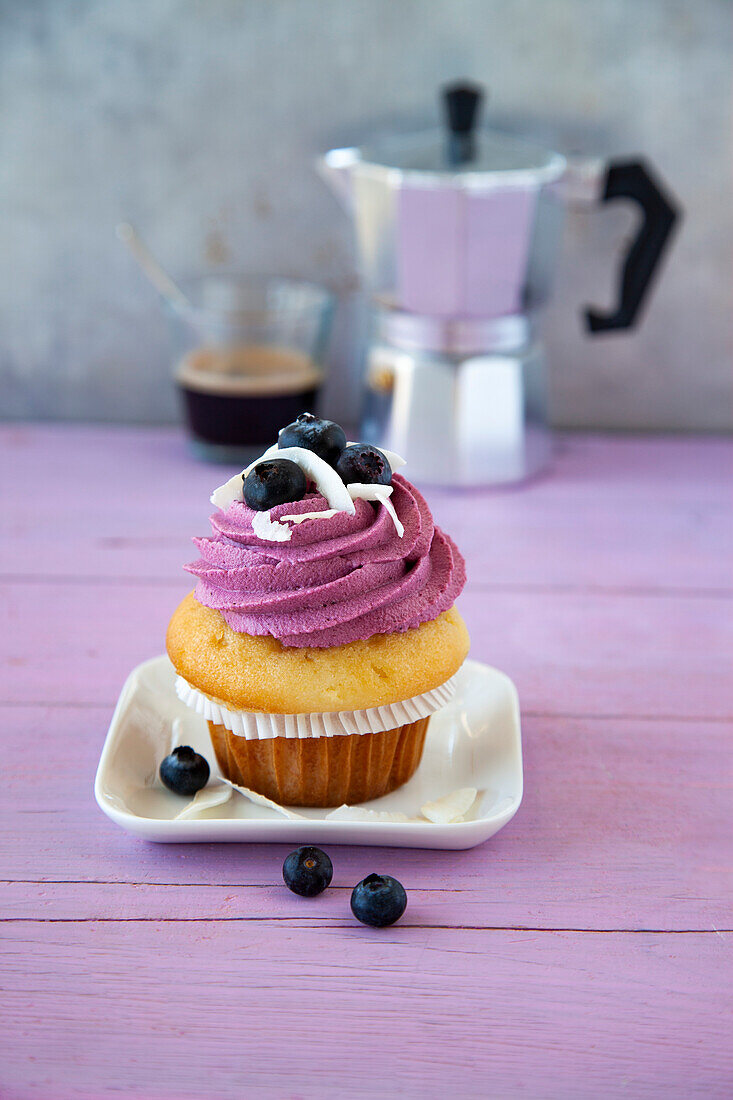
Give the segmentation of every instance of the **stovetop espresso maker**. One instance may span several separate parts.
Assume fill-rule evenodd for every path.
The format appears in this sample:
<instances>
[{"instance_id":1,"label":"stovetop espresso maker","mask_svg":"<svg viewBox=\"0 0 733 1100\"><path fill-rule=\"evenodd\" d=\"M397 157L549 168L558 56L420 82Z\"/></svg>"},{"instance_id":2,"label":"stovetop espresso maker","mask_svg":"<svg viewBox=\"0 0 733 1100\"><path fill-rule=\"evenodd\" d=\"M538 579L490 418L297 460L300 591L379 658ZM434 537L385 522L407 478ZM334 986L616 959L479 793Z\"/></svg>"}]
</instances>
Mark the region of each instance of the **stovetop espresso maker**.
<instances>
[{"instance_id":1,"label":"stovetop espresso maker","mask_svg":"<svg viewBox=\"0 0 733 1100\"><path fill-rule=\"evenodd\" d=\"M318 162L319 169L354 219L363 279L373 306L372 336L367 355L367 395L362 437L409 456L412 477L429 483L475 485L517 481L537 472L549 460L550 442L547 419L546 363L539 334L541 312L551 293L565 205L571 202L601 203L620 198L633 200L641 209L642 223L621 264L617 305L608 312L586 306L583 321L592 335L634 326L679 213L677 206L642 160L576 160L476 126L481 103L480 88L460 83L444 90L446 129L388 139L364 148L333 149Z\"/></svg>"}]
</instances>

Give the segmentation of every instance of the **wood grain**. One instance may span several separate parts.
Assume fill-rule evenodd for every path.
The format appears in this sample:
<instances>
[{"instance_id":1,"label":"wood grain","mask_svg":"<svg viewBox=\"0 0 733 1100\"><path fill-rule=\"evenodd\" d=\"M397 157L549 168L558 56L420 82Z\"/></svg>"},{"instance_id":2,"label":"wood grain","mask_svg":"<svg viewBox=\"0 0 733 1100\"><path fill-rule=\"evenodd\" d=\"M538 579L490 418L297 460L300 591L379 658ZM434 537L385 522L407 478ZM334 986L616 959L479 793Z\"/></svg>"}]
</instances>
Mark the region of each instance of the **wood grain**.
<instances>
[{"instance_id":1,"label":"wood grain","mask_svg":"<svg viewBox=\"0 0 733 1100\"><path fill-rule=\"evenodd\" d=\"M468 558L482 565L471 578L475 585L581 586L604 590L618 588L716 590L733 588L733 515L730 506L731 445L724 441L569 439L562 443L556 465L549 474L518 489L466 492L426 490L437 521L452 533ZM147 578L174 585L181 579L180 564L192 555L191 535L208 532L209 493L228 470L196 463L187 454L179 436L168 430L76 429L72 436L57 426L0 428L0 456L4 470L19 468L20 477L8 477L2 491L8 511L2 519L8 537L0 541L0 574L17 578L109 578L116 583ZM53 456L52 492L48 473L49 455Z\"/></svg>"},{"instance_id":2,"label":"wood grain","mask_svg":"<svg viewBox=\"0 0 733 1100\"><path fill-rule=\"evenodd\" d=\"M455 926L603 929L709 930L733 927L733 877L730 873L730 808L733 803L733 741L727 724L529 717L524 726L525 797L516 819L486 845L462 853L341 848L333 853L338 891L346 890L372 870L388 868L422 898L420 920ZM307 919L309 912L280 886L280 867L288 849L281 846L161 846L133 840L104 818L93 801L91 784L108 714L104 708L49 708L0 708L4 732L5 796L0 802L0 867L6 883L0 886L0 916L108 918L121 915L149 918L238 916ZM318 911L330 918L343 914L345 901L331 890ZM35 773L39 756L29 757L28 745L42 744L42 767Z\"/></svg>"},{"instance_id":3,"label":"wood grain","mask_svg":"<svg viewBox=\"0 0 733 1100\"><path fill-rule=\"evenodd\" d=\"M160 651L168 614L189 585L179 566L190 554L189 536L205 531L210 488L229 472L194 463L175 431L54 426L0 427L0 612L0 721L2 728L0 823L0 1100L198 1100L246 1096L320 1098L396 1095L425 1099L486 1097L729 1097L733 1091L733 1060L729 1034L733 892L731 849L733 675L733 516L731 506L731 441L566 437L551 474L515 491L428 494L437 517L466 554L470 583L461 604L473 636L473 655L505 669L518 683L523 711L525 799L509 827L477 849L458 853L335 847L335 884L314 902L296 898L281 886L282 845L157 846L132 839L104 819L93 801L92 780L113 703L131 666ZM389 871L406 883L410 905L401 925L377 933L354 924L347 905L352 885L371 870Z\"/></svg>"},{"instance_id":4,"label":"wood grain","mask_svg":"<svg viewBox=\"0 0 733 1100\"><path fill-rule=\"evenodd\" d=\"M52 1096L56 1100L118 1094L153 1098L272 1096L339 1100L346 1095L370 1100L377 1086L381 1095L437 1098L634 1096L728 1098L733 1064L726 1015L731 1006L727 966L732 938L718 935L590 934L403 927L374 931L346 921L340 927L225 922L153 923L6 923L1 930L4 959L3 1008L13 1027L0 1029L0 1057L9 1097Z\"/></svg>"},{"instance_id":5,"label":"wood grain","mask_svg":"<svg viewBox=\"0 0 733 1100\"><path fill-rule=\"evenodd\" d=\"M459 602L471 634L472 656L503 669L516 681L524 711L577 714L725 718L733 717L733 602L714 597L614 595L580 592L491 592L469 587ZM0 637L0 660L7 669L0 702L103 703L112 706L131 667L164 650L165 628L175 606L191 585L183 577L178 587L146 583L122 585L103 582L78 585L53 581L43 585L23 583L0 585L0 611L9 627Z\"/></svg>"}]
</instances>

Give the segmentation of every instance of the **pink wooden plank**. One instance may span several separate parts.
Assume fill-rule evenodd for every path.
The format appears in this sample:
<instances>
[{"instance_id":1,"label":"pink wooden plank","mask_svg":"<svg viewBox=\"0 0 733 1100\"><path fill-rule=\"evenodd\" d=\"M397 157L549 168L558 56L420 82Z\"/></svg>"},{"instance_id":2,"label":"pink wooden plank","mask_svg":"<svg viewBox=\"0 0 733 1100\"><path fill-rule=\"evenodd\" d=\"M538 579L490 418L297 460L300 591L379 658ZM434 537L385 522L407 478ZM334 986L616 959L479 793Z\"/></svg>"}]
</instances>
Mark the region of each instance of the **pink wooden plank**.
<instances>
[{"instance_id":1,"label":"pink wooden plank","mask_svg":"<svg viewBox=\"0 0 733 1100\"><path fill-rule=\"evenodd\" d=\"M617 905L609 913L607 878L604 874L603 905L596 905L597 916L590 926L576 927L579 912L593 907L577 903L570 887L562 898L542 899L540 919L533 918L530 910L521 920L516 901L509 905L495 899L496 881L484 885L412 887L409 870L398 869L406 862L403 855L385 851L370 855L361 852L358 859L344 859L340 846L330 847L338 873L317 906L305 904L285 889L280 876L281 861L291 846L269 851L269 864L261 868L273 878L267 886L82 883L0 882L0 920L50 920L54 921L137 920L283 922L289 927L342 925L350 922L349 901L354 885L372 871L395 874L409 890L409 908L401 924L423 928L558 930L635 932L644 931L681 933L698 930L733 934L730 890L717 906L720 925L699 929L673 928L690 909L715 911L715 902L707 901L705 905L673 904L669 896L652 899L639 929L639 915L633 908L644 899L629 897L628 881L624 881L623 909L635 918L626 924ZM658 867L649 867L647 890L656 879ZM680 886L664 876L662 890ZM358 864L350 874L345 865ZM662 919L649 921L648 915L657 915Z\"/></svg>"},{"instance_id":2,"label":"pink wooden plank","mask_svg":"<svg viewBox=\"0 0 733 1100\"><path fill-rule=\"evenodd\" d=\"M467 556L475 583L619 587L688 587L708 590L733 587L733 518L730 507L730 446L718 440L602 440L573 437L563 443L553 473L521 489L464 493L428 490L437 518L457 538ZM0 457L14 472L4 489L6 538L0 542L0 572L13 575L147 577L174 584L190 551L190 536L207 530L208 494L230 471L197 463L186 454L180 435L164 430L72 428L55 426L0 429ZM47 484L49 455L53 455L53 492L43 492L43 506L39 508L39 487Z\"/></svg>"},{"instance_id":3,"label":"pink wooden plank","mask_svg":"<svg viewBox=\"0 0 733 1100\"><path fill-rule=\"evenodd\" d=\"M0 1081L9 1100L102 1100L123 1094L152 1098L239 1097L371 1098L377 1086L382 1095L428 1098L493 1096L722 1098L730 1095L733 1061L729 1037L731 937L717 935L589 934L427 929L403 926L377 932L351 924L307 928L232 922L9 923L2 926L4 1027L0 1030Z\"/></svg>"},{"instance_id":4,"label":"pink wooden plank","mask_svg":"<svg viewBox=\"0 0 733 1100\"><path fill-rule=\"evenodd\" d=\"M476 586L496 588L523 586L581 588L605 591L693 589L698 591L733 590L733 509L668 501L647 501L635 504L603 499L589 505L579 500L560 505L546 500L539 485L515 494L472 494L465 500L440 494L429 494L436 522L451 534L466 557L469 581Z\"/></svg>"},{"instance_id":5,"label":"pink wooden plank","mask_svg":"<svg viewBox=\"0 0 733 1100\"><path fill-rule=\"evenodd\" d=\"M456 926L681 930L731 927L733 879L729 835L733 742L724 723L547 719L529 718L524 727L525 797L515 821L484 846L462 853L334 847L335 885L317 912L335 920L344 910L343 892L373 869L391 870L421 902L409 919ZM279 872L288 847L212 845L166 846L147 844L128 836L102 816L92 798L92 781L108 714L103 708L18 708L3 708L4 797L0 801L0 879L32 880L0 887L0 915L48 918L238 916L308 919L311 911L282 887Z\"/></svg>"},{"instance_id":6,"label":"pink wooden plank","mask_svg":"<svg viewBox=\"0 0 733 1100\"><path fill-rule=\"evenodd\" d=\"M202 529L210 485L227 474L189 460L175 431L44 426L0 429L0 468L4 473L0 570L35 575L39 583L4 585L1 699L92 704L3 707L3 797L0 801L0 878L0 913L14 919L1 926L4 1026L0 1031L0 1097L15 1100L138 1094L148 1098L239 1095L372 1096L374 1077L358 1070L378 1056L379 1077L401 1095L728 1096L733 1076L725 1026L730 1002L730 937L709 930L730 927L730 735L720 719L733 713L729 670L732 645L728 600L663 595L664 589L731 590L731 443L723 440L628 440L569 437L552 474L519 491L430 495L437 516L465 547L473 577L463 608L474 635L474 655L504 666L518 681L525 710L555 717L525 717L526 797L518 818L490 843L465 854L335 849L336 885L312 909L280 886L281 846L153 846L131 840L102 817L91 799L91 782L110 706L130 665L161 649L167 615L188 582L178 571L191 533ZM349 885L377 866L403 879L412 899L404 926L377 935L344 920ZM508 931L518 929L671 929L675 935ZM567 713L650 718L568 718ZM497 585L546 591L491 591ZM90 572L113 583L87 584Z\"/></svg>"},{"instance_id":7,"label":"pink wooden plank","mask_svg":"<svg viewBox=\"0 0 733 1100\"><path fill-rule=\"evenodd\" d=\"M710 597L626 595L568 592L481 592L470 587L459 603L472 633L472 656L502 668L516 681L524 711L579 714L726 718L733 715L733 679L730 674L733 651L733 620L729 602ZM154 584L7 584L0 587L0 610L9 628L0 637L0 702L113 703L131 667L162 650L168 617L190 584L183 576L179 588Z\"/></svg>"},{"instance_id":8,"label":"pink wooden plank","mask_svg":"<svg viewBox=\"0 0 733 1100\"><path fill-rule=\"evenodd\" d=\"M206 492L212 477L225 468L200 463L188 454L182 433L178 429L56 424L0 425L0 453L3 457L4 497L10 505L25 500L29 487L45 497L51 465L53 490L62 499L79 502L79 487L95 484L104 486L108 501L116 497L149 502L152 495L188 498ZM604 436L575 433L559 437L554 466L534 484L551 500L581 499L591 506L605 497L633 501L665 499L726 507L733 478L733 441L725 437ZM496 491L500 495L533 490L533 486Z\"/></svg>"},{"instance_id":9,"label":"pink wooden plank","mask_svg":"<svg viewBox=\"0 0 733 1100\"><path fill-rule=\"evenodd\" d=\"M470 579L478 585L494 587L526 585L588 587L605 590L634 588L657 589L733 590L733 510L714 506L667 502L647 502L636 508L603 502L588 510L579 502L560 508L544 500L540 486L515 494L480 494L470 497L470 504L441 492L427 492L438 523L453 535L467 559ZM0 544L0 574L7 577L150 579L173 585L180 579L182 563L195 557L190 537L208 532L208 493L148 513L147 509L123 501L114 506L95 507L93 524L60 501L40 511L34 502L15 506L7 535Z\"/></svg>"},{"instance_id":10,"label":"pink wooden plank","mask_svg":"<svg viewBox=\"0 0 733 1100\"><path fill-rule=\"evenodd\" d=\"M724 506L729 499L733 475L733 441L730 437L668 436L635 436L571 433L559 437L555 468L562 470L563 478L556 481L557 491L574 497L583 496L590 505L606 494L629 500L648 498L688 499L695 503L716 501Z\"/></svg>"},{"instance_id":11,"label":"pink wooden plank","mask_svg":"<svg viewBox=\"0 0 733 1100\"><path fill-rule=\"evenodd\" d=\"M509 593L468 591L460 603L472 637L472 656L505 670L517 684L523 711L575 714L728 718L733 716L733 619L729 602L710 598L689 599L681 597L628 595L611 597L588 593Z\"/></svg>"},{"instance_id":12,"label":"pink wooden plank","mask_svg":"<svg viewBox=\"0 0 733 1100\"><path fill-rule=\"evenodd\" d=\"M190 537L209 514L208 498L212 488L234 471L204 465L188 456L181 434L163 430L48 425L0 427L0 454L6 474L2 491L5 503L0 570L4 572L37 573L45 576L91 574L166 576L175 561L176 575L190 547Z\"/></svg>"}]
</instances>

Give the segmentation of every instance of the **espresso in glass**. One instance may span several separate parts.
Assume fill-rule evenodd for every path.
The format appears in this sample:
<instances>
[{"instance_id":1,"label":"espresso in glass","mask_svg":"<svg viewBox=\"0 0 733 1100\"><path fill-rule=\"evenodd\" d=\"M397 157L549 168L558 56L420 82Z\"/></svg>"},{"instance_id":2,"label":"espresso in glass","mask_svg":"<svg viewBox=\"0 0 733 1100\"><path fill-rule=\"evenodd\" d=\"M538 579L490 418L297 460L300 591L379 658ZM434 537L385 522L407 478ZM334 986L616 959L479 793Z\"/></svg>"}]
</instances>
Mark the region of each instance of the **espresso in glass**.
<instances>
[{"instance_id":1,"label":"espresso in glass","mask_svg":"<svg viewBox=\"0 0 733 1100\"><path fill-rule=\"evenodd\" d=\"M313 411L322 379L322 369L304 353L290 349L257 345L244 345L225 349L201 347L190 352L181 360L176 373L176 379L183 398L189 427L196 440L213 445L262 448L270 444L281 427L291 422L303 411Z\"/></svg>"},{"instance_id":2,"label":"espresso in glass","mask_svg":"<svg viewBox=\"0 0 733 1100\"><path fill-rule=\"evenodd\" d=\"M319 287L290 280L215 276L187 288L193 304L190 313L178 316L180 357L175 370L175 380L181 395L193 450L198 456L215 461L251 461L276 439L278 430L304 411L314 411L324 374L324 353L330 319L330 295Z\"/></svg>"}]
</instances>

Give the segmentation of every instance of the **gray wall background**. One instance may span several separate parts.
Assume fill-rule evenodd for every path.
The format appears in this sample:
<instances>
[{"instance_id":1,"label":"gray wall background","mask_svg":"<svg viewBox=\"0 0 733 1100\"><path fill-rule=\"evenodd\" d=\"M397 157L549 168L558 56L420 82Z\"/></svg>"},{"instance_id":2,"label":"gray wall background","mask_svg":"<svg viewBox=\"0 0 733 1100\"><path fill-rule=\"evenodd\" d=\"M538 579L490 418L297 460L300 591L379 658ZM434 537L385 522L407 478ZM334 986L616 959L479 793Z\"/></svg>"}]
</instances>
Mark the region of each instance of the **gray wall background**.
<instances>
[{"instance_id":1,"label":"gray wall background","mask_svg":"<svg viewBox=\"0 0 733 1100\"><path fill-rule=\"evenodd\" d=\"M0 416L161 422L176 419L167 327L153 293L113 234L117 220L131 219L171 271L179 277L221 264L247 271L277 271L323 281L341 293L328 406L334 416L353 416L357 396L359 308L354 298L355 259L348 221L311 167L313 155L334 145L357 143L376 131L432 122L437 85L465 75L489 85L492 102L484 117L588 153L646 153L686 207L686 217L642 326L632 335L589 340L579 329L578 305L610 302L612 258L635 224L629 209L571 215L555 300L547 319L554 420L562 426L722 430L733 424L731 352L731 8L724 0L201 0L0 0Z\"/></svg>"}]
</instances>

